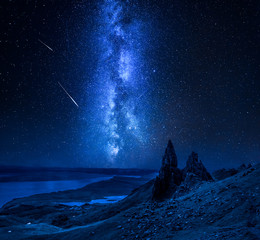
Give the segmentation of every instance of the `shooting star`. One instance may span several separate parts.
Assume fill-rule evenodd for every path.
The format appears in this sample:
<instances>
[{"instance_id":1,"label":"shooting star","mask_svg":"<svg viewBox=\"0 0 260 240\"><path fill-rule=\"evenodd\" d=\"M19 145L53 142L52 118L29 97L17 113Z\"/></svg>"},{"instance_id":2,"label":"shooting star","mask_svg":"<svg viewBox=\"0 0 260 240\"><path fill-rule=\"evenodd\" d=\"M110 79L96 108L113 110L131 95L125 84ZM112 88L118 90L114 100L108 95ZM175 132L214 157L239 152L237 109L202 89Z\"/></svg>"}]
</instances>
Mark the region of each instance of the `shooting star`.
<instances>
[{"instance_id":1,"label":"shooting star","mask_svg":"<svg viewBox=\"0 0 260 240\"><path fill-rule=\"evenodd\" d=\"M79 106L76 102L70 95L66 90L61 84L59 81L58 83L60 86L68 96L77 107L79 108Z\"/></svg>"},{"instance_id":2,"label":"shooting star","mask_svg":"<svg viewBox=\"0 0 260 240\"><path fill-rule=\"evenodd\" d=\"M49 49L49 50L54 51L53 49L39 39L37 40Z\"/></svg>"}]
</instances>

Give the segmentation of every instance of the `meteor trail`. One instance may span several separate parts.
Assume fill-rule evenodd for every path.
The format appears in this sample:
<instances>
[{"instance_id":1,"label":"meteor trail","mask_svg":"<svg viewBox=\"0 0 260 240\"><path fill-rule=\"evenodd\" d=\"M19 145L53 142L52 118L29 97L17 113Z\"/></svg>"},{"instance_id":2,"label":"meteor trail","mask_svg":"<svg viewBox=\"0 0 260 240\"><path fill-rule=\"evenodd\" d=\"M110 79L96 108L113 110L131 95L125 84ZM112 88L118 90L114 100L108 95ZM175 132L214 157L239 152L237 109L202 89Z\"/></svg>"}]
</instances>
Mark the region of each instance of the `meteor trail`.
<instances>
[{"instance_id":1,"label":"meteor trail","mask_svg":"<svg viewBox=\"0 0 260 240\"><path fill-rule=\"evenodd\" d=\"M61 84L59 81L58 83L60 86L68 96L77 107L79 108L79 106L76 102L70 95L66 90Z\"/></svg>"},{"instance_id":2,"label":"meteor trail","mask_svg":"<svg viewBox=\"0 0 260 240\"><path fill-rule=\"evenodd\" d=\"M53 49L39 39L37 40L49 49L49 50L54 51Z\"/></svg>"}]
</instances>

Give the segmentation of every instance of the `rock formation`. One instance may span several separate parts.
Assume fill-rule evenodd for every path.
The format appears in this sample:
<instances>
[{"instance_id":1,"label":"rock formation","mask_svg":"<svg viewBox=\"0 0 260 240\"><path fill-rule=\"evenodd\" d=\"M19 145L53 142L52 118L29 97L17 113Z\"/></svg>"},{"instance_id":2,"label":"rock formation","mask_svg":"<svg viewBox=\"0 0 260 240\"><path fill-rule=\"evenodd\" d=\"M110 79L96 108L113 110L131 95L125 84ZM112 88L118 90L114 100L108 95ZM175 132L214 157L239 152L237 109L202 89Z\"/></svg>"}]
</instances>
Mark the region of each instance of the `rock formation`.
<instances>
[{"instance_id":1,"label":"rock formation","mask_svg":"<svg viewBox=\"0 0 260 240\"><path fill-rule=\"evenodd\" d=\"M177 168L177 158L174 147L170 139L168 142L168 143L167 147L165 151L165 153L163 157L162 164L164 165L166 164L173 168Z\"/></svg>"},{"instance_id":2,"label":"rock formation","mask_svg":"<svg viewBox=\"0 0 260 240\"><path fill-rule=\"evenodd\" d=\"M218 180L222 180L226 178L230 177L242 171L246 171L244 170L249 169L253 166L250 164L249 163L247 167L245 164L242 164L241 166L235 169L236 168L226 169L224 168L214 171L212 175L213 175L214 179Z\"/></svg>"},{"instance_id":3,"label":"rock formation","mask_svg":"<svg viewBox=\"0 0 260 240\"><path fill-rule=\"evenodd\" d=\"M177 186L181 184L182 179L182 175L181 170L177 168L177 157L172 143L170 139L169 141L162 160L162 165L159 172L159 176L157 176L155 182L153 190L153 197L155 198L159 198L164 197L168 193L169 196L170 192L175 190Z\"/></svg>"},{"instance_id":4,"label":"rock formation","mask_svg":"<svg viewBox=\"0 0 260 240\"><path fill-rule=\"evenodd\" d=\"M177 167L178 163L177 162L177 158L174 147L170 139L166 148L165 153L162 160L162 165L159 172L159 176L156 177L153 189L153 199L161 199L167 197L172 196L172 194L178 190L178 186L182 185L180 189L188 189L199 182L204 181L209 181L213 179L204 166L201 161L198 160L198 154L194 152L190 155L187 161L186 166L182 171Z\"/></svg>"},{"instance_id":5,"label":"rock formation","mask_svg":"<svg viewBox=\"0 0 260 240\"><path fill-rule=\"evenodd\" d=\"M183 181L186 177L187 173L192 173L202 180L205 181L213 180L212 176L210 175L204 166L201 161L198 160L198 154L194 152L192 152L190 156L189 156L187 161L186 166L183 170Z\"/></svg>"}]
</instances>

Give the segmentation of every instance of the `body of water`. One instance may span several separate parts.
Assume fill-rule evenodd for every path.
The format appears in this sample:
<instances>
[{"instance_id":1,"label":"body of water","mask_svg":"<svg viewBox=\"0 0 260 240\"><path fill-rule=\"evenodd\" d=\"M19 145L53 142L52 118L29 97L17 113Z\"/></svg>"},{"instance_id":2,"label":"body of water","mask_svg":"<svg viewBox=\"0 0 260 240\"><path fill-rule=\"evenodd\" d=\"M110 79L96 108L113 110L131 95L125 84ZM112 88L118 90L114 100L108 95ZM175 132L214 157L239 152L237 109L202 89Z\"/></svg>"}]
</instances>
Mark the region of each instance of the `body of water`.
<instances>
[{"instance_id":1,"label":"body of water","mask_svg":"<svg viewBox=\"0 0 260 240\"><path fill-rule=\"evenodd\" d=\"M123 195L119 196L107 196L101 199L98 199L92 200L89 202L69 202L61 203L61 204L73 207L76 206L81 206L87 203L90 204L108 204L115 203L127 197L127 195Z\"/></svg>"},{"instance_id":2,"label":"body of water","mask_svg":"<svg viewBox=\"0 0 260 240\"><path fill-rule=\"evenodd\" d=\"M86 178L77 180L66 180L44 181L36 181L4 182L0 182L0 208L6 203L10 201L15 198L19 198L42 193L47 193L75 189L83 187L88 184L101 181L103 180L107 180L113 177L113 176L102 175L88 174Z\"/></svg>"}]
</instances>

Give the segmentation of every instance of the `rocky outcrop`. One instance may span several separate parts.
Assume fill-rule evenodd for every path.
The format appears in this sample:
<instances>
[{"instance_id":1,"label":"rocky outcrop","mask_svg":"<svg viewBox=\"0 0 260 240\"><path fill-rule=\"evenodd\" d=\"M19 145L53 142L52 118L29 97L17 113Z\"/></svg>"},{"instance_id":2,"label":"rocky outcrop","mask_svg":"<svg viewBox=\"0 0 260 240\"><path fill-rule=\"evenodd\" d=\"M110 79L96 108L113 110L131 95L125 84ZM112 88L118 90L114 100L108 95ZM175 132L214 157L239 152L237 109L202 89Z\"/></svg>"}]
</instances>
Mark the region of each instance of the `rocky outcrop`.
<instances>
[{"instance_id":1,"label":"rocky outcrop","mask_svg":"<svg viewBox=\"0 0 260 240\"><path fill-rule=\"evenodd\" d=\"M212 175L213 175L213 177L217 180L222 180L226 178L230 177L242 171L246 171L244 170L249 169L253 166L250 163L247 167L245 164L242 164L241 166L236 169L235 168L227 169L224 168L214 171Z\"/></svg>"},{"instance_id":2,"label":"rocky outcrop","mask_svg":"<svg viewBox=\"0 0 260 240\"><path fill-rule=\"evenodd\" d=\"M165 153L162 160L162 165L159 172L159 176L156 177L153 189L153 199L160 199L171 196L179 189L181 191L190 189L193 186L202 181L209 181L213 179L202 163L202 162L198 160L198 154L194 152L190 155L187 161L186 166L182 171L176 166L178 165L177 158L174 147L170 139L166 148Z\"/></svg>"},{"instance_id":3,"label":"rocky outcrop","mask_svg":"<svg viewBox=\"0 0 260 240\"><path fill-rule=\"evenodd\" d=\"M162 160L162 165L167 165L171 167L172 168L177 168L177 158L174 147L171 141L172 140L169 140L166 148L165 153Z\"/></svg>"},{"instance_id":4,"label":"rocky outcrop","mask_svg":"<svg viewBox=\"0 0 260 240\"><path fill-rule=\"evenodd\" d=\"M162 160L162 165L159 172L159 176L157 176L154 184L153 193L153 198L160 198L164 197L169 194L176 189L177 186L181 184L182 178L182 174L181 170L177 168L177 157L172 143L170 139L166 148L165 153Z\"/></svg>"},{"instance_id":5,"label":"rocky outcrop","mask_svg":"<svg viewBox=\"0 0 260 240\"><path fill-rule=\"evenodd\" d=\"M190 156L189 156L187 161L186 166L183 170L183 180L185 180L187 173L191 173L197 176L200 180L205 181L213 180L212 176L209 173L204 166L200 160L198 160L198 154L194 152L192 152Z\"/></svg>"}]
</instances>

